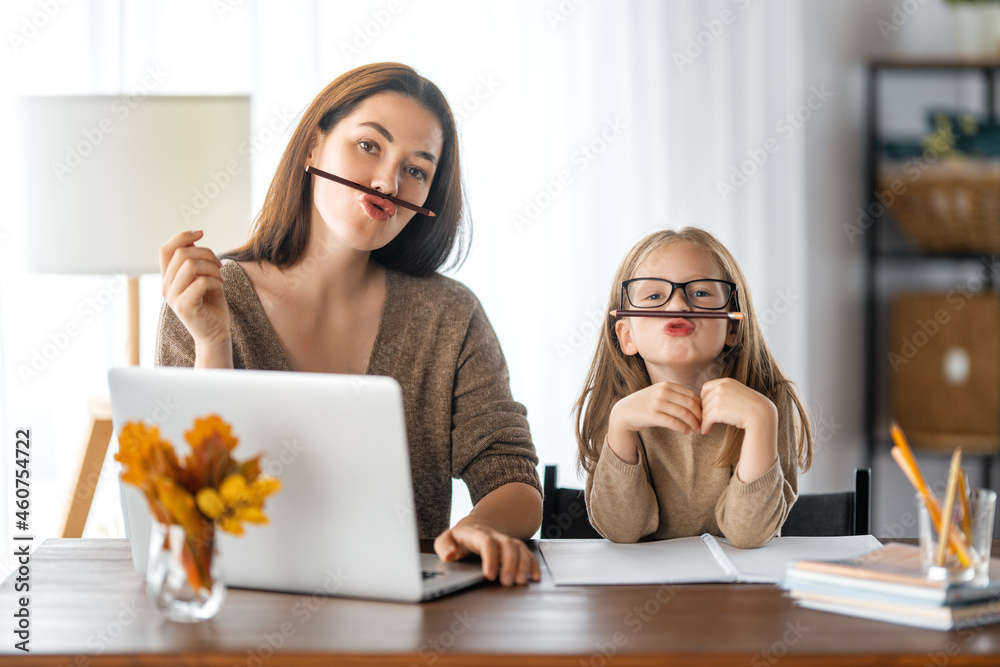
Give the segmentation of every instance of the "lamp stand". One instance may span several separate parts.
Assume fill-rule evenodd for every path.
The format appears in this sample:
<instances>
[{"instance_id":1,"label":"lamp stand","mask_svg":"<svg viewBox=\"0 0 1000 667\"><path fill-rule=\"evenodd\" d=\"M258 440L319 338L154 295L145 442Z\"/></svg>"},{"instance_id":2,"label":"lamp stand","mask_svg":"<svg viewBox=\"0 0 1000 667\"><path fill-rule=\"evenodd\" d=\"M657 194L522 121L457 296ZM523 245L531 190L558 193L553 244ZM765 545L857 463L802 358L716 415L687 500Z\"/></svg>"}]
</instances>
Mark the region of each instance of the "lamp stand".
<instances>
[{"instance_id":1,"label":"lamp stand","mask_svg":"<svg viewBox=\"0 0 1000 667\"><path fill-rule=\"evenodd\" d=\"M140 331L140 303L139 280L139 276L128 276L128 324L129 328L128 347L129 364L137 367L140 363L140 345L139 341Z\"/></svg>"},{"instance_id":2,"label":"lamp stand","mask_svg":"<svg viewBox=\"0 0 1000 667\"><path fill-rule=\"evenodd\" d=\"M91 399L88 403L88 410L91 420L91 426L70 504L61 533L62 538L80 538L83 532L113 433L110 403L107 399L97 400ZM128 276L128 356L130 365L138 366L140 362L139 328L140 320L139 276Z\"/></svg>"}]
</instances>

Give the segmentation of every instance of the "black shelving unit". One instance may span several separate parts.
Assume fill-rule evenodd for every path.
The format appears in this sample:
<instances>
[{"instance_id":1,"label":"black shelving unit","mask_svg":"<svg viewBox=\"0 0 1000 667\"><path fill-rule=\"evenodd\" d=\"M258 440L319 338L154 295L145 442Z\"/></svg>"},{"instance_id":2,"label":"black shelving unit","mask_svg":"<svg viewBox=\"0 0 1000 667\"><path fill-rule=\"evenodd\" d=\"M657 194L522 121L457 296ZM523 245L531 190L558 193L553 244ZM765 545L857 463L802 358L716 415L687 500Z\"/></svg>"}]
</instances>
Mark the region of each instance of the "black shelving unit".
<instances>
[{"instance_id":1,"label":"black shelving unit","mask_svg":"<svg viewBox=\"0 0 1000 667\"><path fill-rule=\"evenodd\" d=\"M874 470L876 452L887 450L892 443L884 422L888 414L888 407L885 402L885 358L881 353L881 345L888 341L887 324L883 319L884 312L879 303L879 280L881 272L890 270L894 266L912 266L916 263L944 265L949 262L958 265L982 261L982 255L958 253L931 253L916 248L904 237L892 220L889 211L872 217L873 223L864 234L866 259L865 266L865 315L864 324L865 372L863 420L866 443L866 465ZM983 110L992 120L997 118L996 82L1000 76L1000 58L976 58L943 57L923 58L887 57L872 60L868 63L867 76L866 199L865 211L873 211L872 205L877 201L881 127L880 85L887 77L913 77L944 76L953 77L957 74L974 74L982 82ZM982 455L982 485L987 488L993 488L991 476L995 455ZM991 273L984 288L995 289Z\"/></svg>"}]
</instances>

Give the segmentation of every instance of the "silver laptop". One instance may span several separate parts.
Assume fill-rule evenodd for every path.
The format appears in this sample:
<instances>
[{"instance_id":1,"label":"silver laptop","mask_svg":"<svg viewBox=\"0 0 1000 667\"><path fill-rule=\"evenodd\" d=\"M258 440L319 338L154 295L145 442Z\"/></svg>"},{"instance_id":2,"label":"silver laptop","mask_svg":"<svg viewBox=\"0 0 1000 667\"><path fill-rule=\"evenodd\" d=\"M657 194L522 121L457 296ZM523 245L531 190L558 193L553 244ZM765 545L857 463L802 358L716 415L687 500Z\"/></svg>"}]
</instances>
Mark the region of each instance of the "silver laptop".
<instances>
[{"instance_id":1,"label":"silver laptop","mask_svg":"<svg viewBox=\"0 0 1000 667\"><path fill-rule=\"evenodd\" d=\"M180 459L190 450L182 434L191 429L195 418L215 413L229 423L239 441L233 455L240 461L262 452L263 471L280 479L283 488L266 501L264 510L271 522L263 526L245 524L246 533L239 537L219 531L224 577L228 586L290 592L413 602L434 598L482 581L481 566L469 563L443 563L434 554L420 554L401 389L393 378L292 372L173 368L140 369L114 368L108 374L117 450L117 435L125 422L138 420L157 425L163 438L172 443ZM135 570L144 575L152 519L144 496L134 486L121 484L122 502Z\"/></svg>"}]
</instances>

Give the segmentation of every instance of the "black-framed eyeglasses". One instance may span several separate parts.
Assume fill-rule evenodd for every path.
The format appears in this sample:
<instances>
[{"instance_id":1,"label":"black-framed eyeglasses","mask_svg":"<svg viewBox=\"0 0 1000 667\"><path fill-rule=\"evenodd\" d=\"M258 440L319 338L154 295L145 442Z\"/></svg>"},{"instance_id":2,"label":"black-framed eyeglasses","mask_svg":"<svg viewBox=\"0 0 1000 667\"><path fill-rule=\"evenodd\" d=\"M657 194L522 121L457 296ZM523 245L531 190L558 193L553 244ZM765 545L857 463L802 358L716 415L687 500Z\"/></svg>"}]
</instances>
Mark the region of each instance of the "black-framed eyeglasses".
<instances>
[{"instance_id":1,"label":"black-framed eyeglasses","mask_svg":"<svg viewBox=\"0 0 1000 667\"><path fill-rule=\"evenodd\" d=\"M717 279L701 279L680 283L675 283L666 279L641 277L623 281L620 306L624 311L626 299L632 307L641 309L661 307L670 301L676 289L681 289L686 301L691 307L706 310L721 310L726 308L734 298L737 292L737 286L734 282ZM738 300L734 309L738 309Z\"/></svg>"}]
</instances>

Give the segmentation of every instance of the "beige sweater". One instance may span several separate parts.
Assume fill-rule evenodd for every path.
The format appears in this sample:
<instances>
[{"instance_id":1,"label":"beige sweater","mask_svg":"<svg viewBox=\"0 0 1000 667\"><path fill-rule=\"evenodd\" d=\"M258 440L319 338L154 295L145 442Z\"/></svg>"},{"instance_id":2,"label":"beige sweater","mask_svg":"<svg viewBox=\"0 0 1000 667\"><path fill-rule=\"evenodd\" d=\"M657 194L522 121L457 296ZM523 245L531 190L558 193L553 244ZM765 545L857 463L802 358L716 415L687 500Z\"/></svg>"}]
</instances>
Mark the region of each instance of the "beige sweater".
<instances>
[{"instance_id":1,"label":"beige sweater","mask_svg":"<svg viewBox=\"0 0 1000 667\"><path fill-rule=\"evenodd\" d=\"M392 376L402 386L419 536L432 539L450 526L452 477L464 479L474 503L507 482L523 482L541 490L536 467L537 461L523 405L512 400L506 364L497 338L478 300L464 285L442 276L418 277L386 271L386 302L366 374ZM292 370L247 276L236 262L223 260L224 289L230 311L235 369ZM157 340L156 366L194 366L194 340L169 306L163 304Z\"/></svg>"},{"instance_id":2,"label":"beige sweater","mask_svg":"<svg viewBox=\"0 0 1000 667\"><path fill-rule=\"evenodd\" d=\"M685 435L661 427L639 431L638 463L630 466L618 458L605 440L594 474L587 476L586 502L591 523L605 538L622 543L692 536L707 533L727 538L734 546L748 548L761 546L777 535L797 495L796 421L790 417L795 410L790 400L784 410L779 410L778 441L778 459L768 471L748 484L740 481L731 468L715 466L713 461L724 444L725 426L717 424L708 435Z\"/></svg>"}]
</instances>

